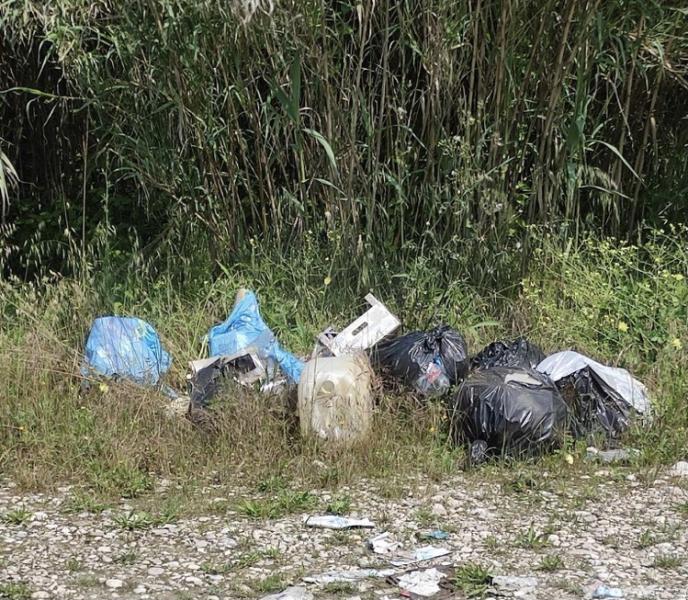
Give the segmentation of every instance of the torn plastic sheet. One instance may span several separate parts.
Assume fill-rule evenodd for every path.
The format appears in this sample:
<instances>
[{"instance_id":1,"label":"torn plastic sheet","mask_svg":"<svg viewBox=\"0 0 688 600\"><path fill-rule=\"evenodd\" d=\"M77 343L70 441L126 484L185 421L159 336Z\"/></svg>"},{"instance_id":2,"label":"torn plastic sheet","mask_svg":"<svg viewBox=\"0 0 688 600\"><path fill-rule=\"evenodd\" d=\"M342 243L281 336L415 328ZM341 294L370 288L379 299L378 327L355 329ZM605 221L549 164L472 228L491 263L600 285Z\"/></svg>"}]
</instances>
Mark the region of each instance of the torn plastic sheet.
<instances>
[{"instance_id":1,"label":"torn plastic sheet","mask_svg":"<svg viewBox=\"0 0 688 600\"><path fill-rule=\"evenodd\" d=\"M402 589L418 596L426 597L430 597L440 592L440 588L439 584L442 579L446 578L446 574L434 568L429 569L414 571L399 576L397 585Z\"/></svg>"},{"instance_id":2,"label":"torn plastic sheet","mask_svg":"<svg viewBox=\"0 0 688 600\"><path fill-rule=\"evenodd\" d=\"M287 588L281 592L263 597L261 600L314 600L314 595L301 586L293 586Z\"/></svg>"},{"instance_id":3,"label":"torn plastic sheet","mask_svg":"<svg viewBox=\"0 0 688 600\"><path fill-rule=\"evenodd\" d=\"M154 327L145 321L134 317L126 317L106 316L94 320L86 342L84 354L84 364L81 370L85 378L93 372L107 377L122 378L144 386L155 386L159 382L161 375L167 372L171 364L171 357L163 348L158 334Z\"/></svg>"},{"instance_id":4,"label":"torn plastic sheet","mask_svg":"<svg viewBox=\"0 0 688 600\"><path fill-rule=\"evenodd\" d=\"M259 357L268 363L268 374L274 373L274 364L278 366L292 382L298 383L303 369L303 362L290 353L282 349L273 333L265 323L260 314L257 298L253 292L241 290L238 295L236 302L231 313L224 322L211 328L208 335L210 356L234 356L252 348L257 352Z\"/></svg>"},{"instance_id":5,"label":"torn plastic sheet","mask_svg":"<svg viewBox=\"0 0 688 600\"><path fill-rule=\"evenodd\" d=\"M266 377L266 372L260 360L253 349L249 349L233 357L223 356L217 356L189 362L189 372L187 376L188 392L192 405L198 407L206 407L227 379L233 379L242 384L249 385Z\"/></svg>"},{"instance_id":6,"label":"torn plastic sheet","mask_svg":"<svg viewBox=\"0 0 688 600\"><path fill-rule=\"evenodd\" d=\"M323 515L321 516L307 516L304 520L304 524L308 527L330 529L339 530L357 528L374 528L375 526L373 522L366 518L362 519L357 519L331 515Z\"/></svg>"},{"instance_id":7,"label":"torn plastic sheet","mask_svg":"<svg viewBox=\"0 0 688 600\"><path fill-rule=\"evenodd\" d=\"M448 555L452 552L447 548L436 547L431 545L427 545L408 551L403 551L395 553L389 560L390 564L397 567L400 567L419 562L426 561Z\"/></svg>"},{"instance_id":8,"label":"torn plastic sheet","mask_svg":"<svg viewBox=\"0 0 688 600\"><path fill-rule=\"evenodd\" d=\"M497 341L490 344L478 353L471 361L471 369L477 369L493 368L497 366L529 368L534 369L545 357L540 348L525 338L520 337L510 342L506 341Z\"/></svg>"},{"instance_id":9,"label":"torn plastic sheet","mask_svg":"<svg viewBox=\"0 0 688 600\"><path fill-rule=\"evenodd\" d=\"M569 407L573 421L574 434L579 437L601 430L613 437L627 429L635 413L646 419L651 418L651 407L645 386L634 378L625 369L606 366L576 352L564 351L548 357L537 366L538 371L545 373L556 383Z\"/></svg>"},{"instance_id":10,"label":"torn plastic sheet","mask_svg":"<svg viewBox=\"0 0 688 600\"><path fill-rule=\"evenodd\" d=\"M384 532L368 540L367 545L370 550L377 554L391 554L400 549L402 545L401 542L397 541L390 532Z\"/></svg>"},{"instance_id":11,"label":"torn plastic sheet","mask_svg":"<svg viewBox=\"0 0 688 600\"><path fill-rule=\"evenodd\" d=\"M461 385L450 408L452 435L456 443L466 441L483 449L483 456L477 456L473 459L478 461L484 458L484 452L513 453L540 451L545 447L557 444L568 426L566 406L555 384L545 375L534 370L504 367L474 371Z\"/></svg>"},{"instance_id":12,"label":"torn plastic sheet","mask_svg":"<svg viewBox=\"0 0 688 600\"><path fill-rule=\"evenodd\" d=\"M331 583L344 582L348 582L352 583L370 578L385 578L393 575L396 573L395 569L354 569L352 570L334 570L315 575L303 577L303 581L307 583L314 583L323 585Z\"/></svg>"}]
</instances>

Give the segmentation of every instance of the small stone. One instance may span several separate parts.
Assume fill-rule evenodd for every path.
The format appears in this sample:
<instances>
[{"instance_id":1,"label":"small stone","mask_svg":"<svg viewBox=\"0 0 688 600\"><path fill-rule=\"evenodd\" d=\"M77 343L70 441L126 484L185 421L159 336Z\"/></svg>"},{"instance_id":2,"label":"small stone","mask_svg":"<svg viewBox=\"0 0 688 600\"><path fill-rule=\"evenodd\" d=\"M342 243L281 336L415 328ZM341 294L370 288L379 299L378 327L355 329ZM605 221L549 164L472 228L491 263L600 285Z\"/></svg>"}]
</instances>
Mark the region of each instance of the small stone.
<instances>
[{"instance_id":1,"label":"small stone","mask_svg":"<svg viewBox=\"0 0 688 600\"><path fill-rule=\"evenodd\" d=\"M147 570L148 575L155 577L159 577L165 573L164 569L160 567L152 567Z\"/></svg>"},{"instance_id":2,"label":"small stone","mask_svg":"<svg viewBox=\"0 0 688 600\"><path fill-rule=\"evenodd\" d=\"M669 474L672 477L688 477L688 462L684 461L679 461L670 469Z\"/></svg>"},{"instance_id":3,"label":"small stone","mask_svg":"<svg viewBox=\"0 0 688 600\"><path fill-rule=\"evenodd\" d=\"M50 596L48 592L44 591L35 591L31 596L32 599L43 600L50 598Z\"/></svg>"},{"instance_id":4,"label":"small stone","mask_svg":"<svg viewBox=\"0 0 688 600\"><path fill-rule=\"evenodd\" d=\"M437 503L435 504L434 504L431 511L433 515L440 516L445 516L447 515L447 511L443 504Z\"/></svg>"},{"instance_id":5,"label":"small stone","mask_svg":"<svg viewBox=\"0 0 688 600\"><path fill-rule=\"evenodd\" d=\"M124 585L122 581L118 579L107 579L105 583L106 587L107 587L111 589L118 589L122 587Z\"/></svg>"},{"instance_id":6,"label":"small stone","mask_svg":"<svg viewBox=\"0 0 688 600\"><path fill-rule=\"evenodd\" d=\"M134 589L134 593L139 594L145 594L147 590L145 586L141 585L139 585Z\"/></svg>"},{"instance_id":7,"label":"small stone","mask_svg":"<svg viewBox=\"0 0 688 600\"><path fill-rule=\"evenodd\" d=\"M199 578L194 576L189 576L185 578L185 582L191 585L198 586L199 586L203 585L203 581Z\"/></svg>"},{"instance_id":8,"label":"small stone","mask_svg":"<svg viewBox=\"0 0 688 600\"><path fill-rule=\"evenodd\" d=\"M505 588L513 590L517 590L525 588L532 588L538 586L538 579L534 577L504 576L495 576L493 579L493 585L496 587Z\"/></svg>"}]
</instances>

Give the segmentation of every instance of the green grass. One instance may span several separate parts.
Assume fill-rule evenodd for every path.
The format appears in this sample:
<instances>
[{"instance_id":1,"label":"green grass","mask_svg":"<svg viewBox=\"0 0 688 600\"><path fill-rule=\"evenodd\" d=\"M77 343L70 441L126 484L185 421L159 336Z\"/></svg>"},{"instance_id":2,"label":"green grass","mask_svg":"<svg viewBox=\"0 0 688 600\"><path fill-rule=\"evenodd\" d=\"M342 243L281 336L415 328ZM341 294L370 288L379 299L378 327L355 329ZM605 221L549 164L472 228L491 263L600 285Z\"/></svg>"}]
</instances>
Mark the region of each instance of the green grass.
<instances>
[{"instance_id":1,"label":"green grass","mask_svg":"<svg viewBox=\"0 0 688 600\"><path fill-rule=\"evenodd\" d=\"M100 513L109 508L109 504L100 500L97 496L91 493L83 492L77 492L68 499L63 508L64 512L73 513L89 512L92 513Z\"/></svg>"},{"instance_id":2,"label":"green grass","mask_svg":"<svg viewBox=\"0 0 688 600\"><path fill-rule=\"evenodd\" d=\"M656 539L654 534L649 530L644 530L640 535L636 544L637 549L645 549L654 545L658 543Z\"/></svg>"},{"instance_id":3,"label":"green grass","mask_svg":"<svg viewBox=\"0 0 688 600\"><path fill-rule=\"evenodd\" d=\"M155 525L155 520L149 513L140 511L129 511L131 512L116 515L113 517L113 521L119 528L131 531L141 530L150 528Z\"/></svg>"},{"instance_id":4,"label":"green grass","mask_svg":"<svg viewBox=\"0 0 688 600\"><path fill-rule=\"evenodd\" d=\"M518 534L515 539L516 545L522 548L536 550L544 548L548 545L547 534L543 532L539 532L531 525L527 530Z\"/></svg>"},{"instance_id":5,"label":"green grass","mask_svg":"<svg viewBox=\"0 0 688 600\"><path fill-rule=\"evenodd\" d=\"M469 598L474 598L483 597L492 581L492 576L490 571L486 566L476 563L467 563L458 567L454 575L453 582L456 588L462 592Z\"/></svg>"},{"instance_id":6,"label":"green grass","mask_svg":"<svg viewBox=\"0 0 688 600\"><path fill-rule=\"evenodd\" d=\"M121 553L114 557L114 563L122 565L131 565L135 564L139 557L138 552L131 550Z\"/></svg>"},{"instance_id":7,"label":"green grass","mask_svg":"<svg viewBox=\"0 0 688 600\"><path fill-rule=\"evenodd\" d=\"M282 576L278 574L274 574L251 583L251 586L256 592L266 594L277 592L282 590L286 585L286 583Z\"/></svg>"},{"instance_id":8,"label":"green grass","mask_svg":"<svg viewBox=\"0 0 688 600\"><path fill-rule=\"evenodd\" d=\"M30 521L33 515L30 511L27 510L23 507L19 507L9 511L1 516L0 515L0 520L6 524L17 525L22 525Z\"/></svg>"},{"instance_id":9,"label":"green grass","mask_svg":"<svg viewBox=\"0 0 688 600\"><path fill-rule=\"evenodd\" d=\"M323 590L325 593L337 596L340 595L350 595L355 593L357 589L354 585L348 582L331 582L323 585Z\"/></svg>"},{"instance_id":10,"label":"green grass","mask_svg":"<svg viewBox=\"0 0 688 600\"><path fill-rule=\"evenodd\" d=\"M83 566L81 562L77 558L71 557L66 561L65 566L66 569L71 572L77 572L82 570Z\"/></svg>"},{"instance_id":11,"label":"green grass","mask_svg":"<svg viewBox=\"0 0 688 600\"><path fill-rule=\"evenodd\" d=\"M341 496L334 498L327 504L326 511L327 513L340 516L348 514L351 508L351 500L349 496Z\"/></svg>"},{"instance_id":12,"label":"green grass","mask_svg":"<svg viewBox=\"0 0 688 600\"><path fill-rule=\"evenodd\" d=\"M542 558L538 566L538 570L550 573L558 571L564 568L564 563L562 558L558 555L547 555Z\"/></svg>"},{"instance_id":13,"label":"green grass","mask_svg":"<svg viewBox=\"0 0 688 600\"><path fill-rule=\"evenodd\" d=\"M232 572L234 567L229 563L203 562L200 566L202 572L209 575L225 575Z\"/></svg>"},{"instance_id":14,"label":"green grass","mask_svg":"<svg viewBox=\"0 0 688 600\"><path fill-rule=\"evenodd\" d=\"M275 519L289 514L308 511L313 509L317 504L317 498L309 492L300 492L289 490L282 490L275 498L259 499L245 499L236 504L234 508L238 513L253 519Z\"/></svg>"},{"instance_id":15,"label":"green grass","mask_svg":"<svg viewBox=\"0 0 688 600\"><path fill-rule=\"evenodd\" d=\"M0 599L11 600L30 600L32 593L28 585L22 582L11 583L0 583Z\"/></svg>"},{"instance_id":16,"label":"green grass","mask_svg":"<svg viewBox=\"0 0 688 600\"><path fill-rule=\"evenodd\" d=\"M676 554L661 554L656 556L653 562L654 567L666 570L673 570L677 569L683 565L684 561L684 557L680 555Z\"/></svg>"}]
</instances>

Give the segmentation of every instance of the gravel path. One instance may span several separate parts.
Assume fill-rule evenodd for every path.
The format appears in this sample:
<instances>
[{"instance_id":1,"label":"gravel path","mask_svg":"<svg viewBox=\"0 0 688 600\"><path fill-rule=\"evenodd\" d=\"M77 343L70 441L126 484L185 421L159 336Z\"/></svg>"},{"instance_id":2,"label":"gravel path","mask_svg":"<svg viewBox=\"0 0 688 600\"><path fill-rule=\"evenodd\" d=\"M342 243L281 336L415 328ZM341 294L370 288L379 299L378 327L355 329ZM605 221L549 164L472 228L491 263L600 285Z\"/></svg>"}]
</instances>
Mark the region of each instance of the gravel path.
<instances>
[{"instance_id":1,"label":"gravel path","mask_svg":"<svg viewBox=\"0 0 688 600\"><path fill-rule=\"evenodd\" d=\"M337 490L336 497L346 494L351 500L350 516L368 517L376 523L376 529L338 532L304 527L302 511L275 519L251 520L233 510L239 500L259 496L255 490L212 485L198 493L199 513L164 524L128 517L136 503L127 500L103 512L73 512L75 489L61 488L53 494L19 494L12 484L3 483L0 494L0 595L14 600L26 598L107 598L168 599L259 598L294 584L307 587L301 598L406 598L394 581L383 577L363 579L352 583L304 584L303 578L336 569L389 568L389 560L366 549L366 539L388 530L407 549L428 543L449 548L452 554L413 568L445 567L448 573L466 563L481 563L492 575L522 577L488 587L486 597L549 599L590 598L598 584L621 588L626 599L688 599L688 480L661 476L646 484L643 476L603 469L587 475L574 475L568 480L526 477L473 473L442 482L416 481L395 484L372 482ZM446 540L419 541L420 534L439 527L450 534ZM316 490L317 506L312 512L321 512L333 496ZM438 597L464 598L464 591L444 589ZM163 481L153 496L167 494L175 486Z\"/></svg>"}]
</instances>

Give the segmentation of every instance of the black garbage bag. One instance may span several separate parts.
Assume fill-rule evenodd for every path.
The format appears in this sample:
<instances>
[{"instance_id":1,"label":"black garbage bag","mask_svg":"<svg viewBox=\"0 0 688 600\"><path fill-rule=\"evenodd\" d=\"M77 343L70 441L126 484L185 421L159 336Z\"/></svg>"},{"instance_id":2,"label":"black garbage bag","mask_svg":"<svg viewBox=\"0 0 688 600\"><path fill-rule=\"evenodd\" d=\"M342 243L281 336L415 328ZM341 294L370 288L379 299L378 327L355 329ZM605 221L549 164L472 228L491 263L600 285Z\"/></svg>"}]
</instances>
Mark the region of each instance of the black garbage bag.
<instances>
[{"instance_id":1,"label":"black garbage bag","mask_svg":"<svg viewBox=\"0 0 688 600\"><path fill-rule=\"evenodd\" d=\"M593 439L602 434L610 440L616 438L629 427L634 419L641 418L641 422L649 420L651 416L651 405L645 386L624 369L604 365L584 355L571 351L564 351L549 356L538 365L538 371L547 374L557 385L568 407L571 421L571 430L576 437Z\"/></svg>"},{"instance_id":2,"label":"black garbage bag","mask_svg":"<svg viewBox=\"0 0 688 600\"><path fill-rule=\"evenodd\" d=\"M593 371L588 367L555 382L571 413L571 426L572 434L578 438L592 438L602 435L608 438L616 438L628 428L635 414L632 407L615 394L608 393L601 384Z\"/></svg>"},{"instance_id":3,"label":"black garbage bag","mask_svg":"<svg viewBox=\"0 0 688 600\"><path fill-rule=\"evenodd\" d=\"M545 375L530 369L507 367L497 367L473 372L461 385L448 407L453 441L458 444L466 442L471 444L471 457L474 462L479 462L488 454L534 454L556 447L561 441L567 429L567 408L555 384Z\"/></svg>"},{"instance_id":4,"label":"black garbage bag","mask_svg":"<svg viewBox=\"0 0 688 600\"><path fill-rule=\"evenodd\" d=\"M509 367L518 367L535 369L540 362L544 360L545 356L541 349L536 345L522 337L520 337L510 342L506 341L496 341L488 345L475 356L471 359L471 369L482 369L500 366Z\"/></svg>"},{"instance_id":5,"label":"black garbage bag","mask_svg":"<svg viewBox=\"0 0 688 600\"><path fill-rule=\"evenodd\" d=\"M441 393L463 380L468 371L469 364L467 346L463 336L457 331L446 325L441 325L429 331L415 331L388 341L382 341L371 350L371 364L384 374L412 387L422 394L431 395Z\"/></svg>"}]
</instances>

